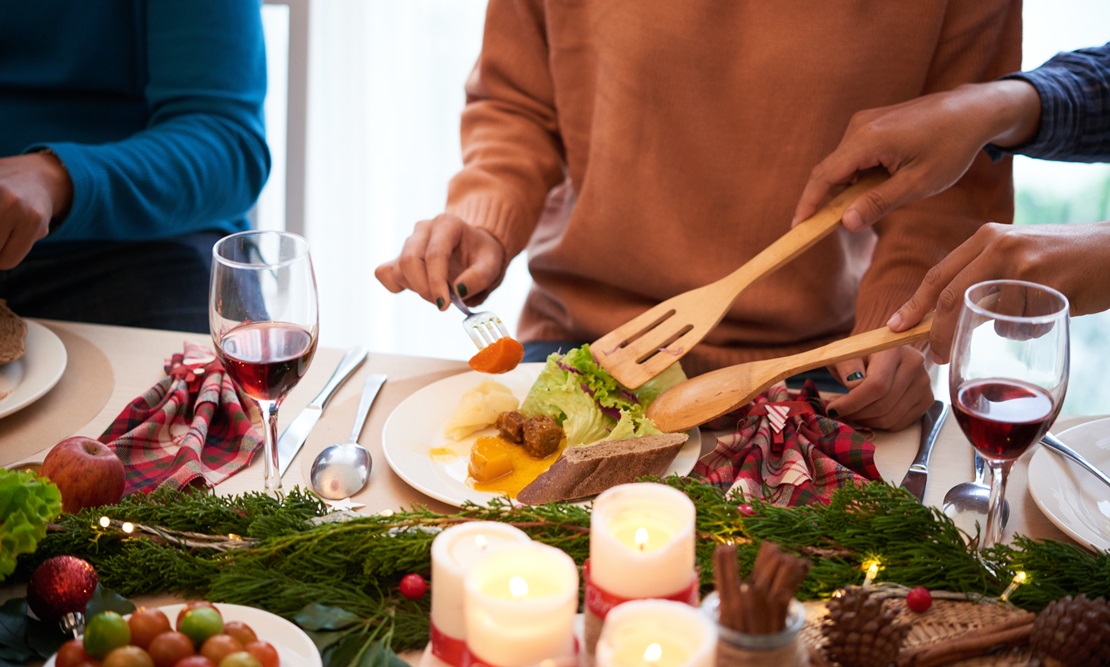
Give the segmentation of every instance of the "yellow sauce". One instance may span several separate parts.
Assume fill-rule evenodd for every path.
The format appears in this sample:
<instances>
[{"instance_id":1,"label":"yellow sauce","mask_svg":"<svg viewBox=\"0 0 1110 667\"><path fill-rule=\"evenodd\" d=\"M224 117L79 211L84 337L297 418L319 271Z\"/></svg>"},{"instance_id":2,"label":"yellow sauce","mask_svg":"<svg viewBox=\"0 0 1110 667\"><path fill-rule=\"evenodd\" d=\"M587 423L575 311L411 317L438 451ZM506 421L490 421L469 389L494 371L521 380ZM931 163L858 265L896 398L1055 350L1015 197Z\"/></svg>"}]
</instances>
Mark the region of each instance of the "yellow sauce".
<instances>
[{"instance_id":1,"label":"yellow sauce","mask_svg":"<svg viewBox=\"0 0 1110 667\"><path fill-rule=\"evenodd\" d=\"M438 463L447 463L455 459L459 456L458 452L448 447L435 447L430 449L429 455L432 461Z\"/></svg>"},{"instance_id":2,"label":"yellow sauce","mask_svg":"<svg viewBox=\"0 0 1110 667\"><path fill-rule=\"evenodd\" d=\"M469 476L467 481L475 490L506 495L515 498L518 493L541 474L547 471L558 458L567 445L565 437L555 452L543 459L532 458L523 447L509 442L499 437L481 436L478 441L485 441L482 446L492 448L502 448L512 462L512 472L491 481L479 482Z\"/></svg>"}]
</instances>

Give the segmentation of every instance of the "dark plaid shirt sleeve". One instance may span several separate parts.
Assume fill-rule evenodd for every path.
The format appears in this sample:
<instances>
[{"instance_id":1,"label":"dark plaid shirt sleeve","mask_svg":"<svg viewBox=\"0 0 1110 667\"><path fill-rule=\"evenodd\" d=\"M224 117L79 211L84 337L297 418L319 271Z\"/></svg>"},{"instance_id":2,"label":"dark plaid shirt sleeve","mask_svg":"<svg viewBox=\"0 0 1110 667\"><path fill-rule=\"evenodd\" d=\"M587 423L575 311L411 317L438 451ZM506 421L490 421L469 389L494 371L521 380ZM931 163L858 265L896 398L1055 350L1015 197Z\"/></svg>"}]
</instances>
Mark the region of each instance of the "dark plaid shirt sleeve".
<instances>
[{"instance_id":1,"label":"dark plaid shirt sleeve","mask_svg":"<svg viewBox=\"0 0 1110 667\"><path fill-rule=\"evenodd\" d=\"M1110 162L1110 43L1103 46L1081 49L1072 52L1060 53L1035 70L1008 75L1004 78L1025 80L1035 87L1040 95L1042 107L1040 129L1033 141L1022 146L1004 149L991 145L986 148L993 159L1013 153L1042 159L1075 162Z\"/></svg>"}]
</instances>

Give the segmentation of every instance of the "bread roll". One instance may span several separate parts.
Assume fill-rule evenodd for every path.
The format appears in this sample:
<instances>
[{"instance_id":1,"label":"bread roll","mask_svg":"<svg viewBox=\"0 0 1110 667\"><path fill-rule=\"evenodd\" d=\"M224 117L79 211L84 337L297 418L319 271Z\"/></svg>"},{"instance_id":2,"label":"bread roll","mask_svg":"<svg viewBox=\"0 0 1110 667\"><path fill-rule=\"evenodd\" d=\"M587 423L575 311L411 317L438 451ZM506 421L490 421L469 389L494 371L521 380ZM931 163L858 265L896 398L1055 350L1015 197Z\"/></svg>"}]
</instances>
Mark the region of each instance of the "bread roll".
<instances>
[{"instance_id":1,"label":"bread roll","mask_svg":"<svg viewBox=\"0 0 1110 667\"><path fill-rule=\"evenodd\" d=\"M616 485L634 482L641 477L649 475L662 475L668 468L688 438L686 433L652 435L623 440L603 440L589 445L567 448L549 470L539 476L515 497L519 502L534 505L576 499L595 495Z\"/></svg>"},{"instance_id":2,"label":"bread roll","mask_svg":"<svg viewBox=\"0 0 1110 667\"><path fill-rule=\"evenodd\" d=\"M5 301L0 298L0 364L4 364L21 358L25 353L25 343L27 332L26 322L7 307Z\"/></svg>"}]
</instances>

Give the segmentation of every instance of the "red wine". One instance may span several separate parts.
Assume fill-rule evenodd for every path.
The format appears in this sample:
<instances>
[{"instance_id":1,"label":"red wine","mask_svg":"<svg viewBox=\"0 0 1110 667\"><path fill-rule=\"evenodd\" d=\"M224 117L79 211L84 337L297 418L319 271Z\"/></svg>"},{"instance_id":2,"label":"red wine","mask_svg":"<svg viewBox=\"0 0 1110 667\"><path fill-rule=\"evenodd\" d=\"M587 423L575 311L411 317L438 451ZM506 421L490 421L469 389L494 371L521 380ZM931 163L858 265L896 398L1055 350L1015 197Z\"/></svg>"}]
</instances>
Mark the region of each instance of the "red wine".
<instances>
[{"instance_id":1,"label":"red wine","mask_svg":"<svg viewBox=\"0 0 1110 667\"><path fill-rule=\"evenodd\" d=\"M1014 380L993 378L968 382L958 387L955 415L962 429L975 448L986 457L1003 460L1014 460L1046 432L1056 416L1056 407L1052 398L1044 389Z\"/></svg>"},{"instance_id":2,"label":"red wine","mask_svg":"<svg viewBox=\"0 0 1110 667\"><path fill-rule=\"evenodd\" d=\"M301 327L284 322L266 322L241 325L227 332L221 340L219 347L224 364L231 379L248 395L259 400L279 400L298 382L308 369L316 348L316 339L310 332Z\"/></svg>"}]
</instances>

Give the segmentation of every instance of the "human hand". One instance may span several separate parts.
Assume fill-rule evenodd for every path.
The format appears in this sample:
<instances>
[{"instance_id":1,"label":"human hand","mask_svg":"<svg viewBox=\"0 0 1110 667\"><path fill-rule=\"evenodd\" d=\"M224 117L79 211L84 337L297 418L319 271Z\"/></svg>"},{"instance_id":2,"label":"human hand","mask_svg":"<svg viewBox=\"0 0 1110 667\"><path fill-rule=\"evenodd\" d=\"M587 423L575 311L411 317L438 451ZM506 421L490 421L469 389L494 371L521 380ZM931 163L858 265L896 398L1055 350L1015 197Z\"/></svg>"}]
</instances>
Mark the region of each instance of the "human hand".
<instances>
[{"instance_id":1,"label":"human hand","mask_svg":"<svg viewBox=\"0 0 1110 667\"><path fill-rule=\"evenodd\" d=\"M1088 314L1110 309L1110 221L1087 224L1016 226L989 222L928 272L916 292L889 320L888 325L893 331L902 331L915 325L930 311L936 309L929 341L933 358L939 364L948 361L964 294L971 285L987 280L1008 278L1029 281L1055 288L1069 298L1071 315Z\"/></svg>"},{"instance_id":2,"label":"human hand","mask_svg":"<svg viewBox=\"0 0 1110 667\"><path fill-rule=\"evenodd\" d=\"M923 353L911 346L904 346L872 354L866 359L847 360L829 368L850 389L847 393L831 400L826 407L830 415L835 413L855 423L889 431L897 431L905 428L921 417L934 400L931 383ZM847 381L855 373L861 373L863 378Z\"/></svg>"},{"instance_id":3,"label":"human hand","mask_svg":"<svg viewBox=\"0 0 1110 667\"><path fill-rule=\"evenodd\" d=\"M407 288L443 310L450 304L450 290L455 289L460 297L479 295L491 288L501 275L505 265L505 251L499 241L490 233L466 223L455 215L443 213L433 219L418 222L411 236L406 240L398 257L382 264L375 271L375 276L391 292L398 293Z\"/></svg>"},{"instance_id":4,"label":"human hand","mask_svg":"<svg viewBox=\"0 0 1110 667\"><path fill-rule=\"evenodd\" d=\"M68 173L56 156L39 153L0 158L0 270L12 269L26 257L34 243L48 234L51 219L64 214L72 200L72 185Z\"/></svg>"},{"instance_id":5,"label":"human hand","mask_svg":"<svg viewBox=\"0 0 1110 667\"><path fill-rule=\"evenodd\" d=\"M891 178L861 195L848 205L842 217L844 227L852 231L864 229L898 207L943 191L955 183L965 174L985 144L1016 145L1035 133L1040 113L1039 96L1030 84L1017 80L1004 80L981 84L964 85L950 91L927 95L895 105L857 112L852 118L838 147L813 169L797 205L793 225L813 215L825 199L847 186L858 172L881 166L891 174Z\"/></svg>"}]
</instances>

